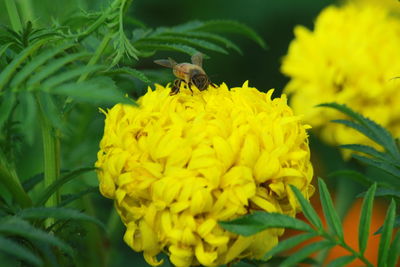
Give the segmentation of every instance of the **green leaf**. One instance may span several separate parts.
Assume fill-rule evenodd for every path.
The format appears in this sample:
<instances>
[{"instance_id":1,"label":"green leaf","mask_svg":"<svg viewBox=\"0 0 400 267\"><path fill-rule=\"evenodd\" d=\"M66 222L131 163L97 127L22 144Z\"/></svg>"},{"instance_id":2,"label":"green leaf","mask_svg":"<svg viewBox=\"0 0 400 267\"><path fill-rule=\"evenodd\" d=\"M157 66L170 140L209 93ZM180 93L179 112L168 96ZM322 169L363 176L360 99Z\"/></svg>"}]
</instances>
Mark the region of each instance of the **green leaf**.
<instances>
[{"instance_id":1,"label":"green leaf","mask_svg":"<svg viewBox=\"0 0 400 267\"><path fill-rule=\"evenodd\" d=\"M93 104L111 104L122 103L134 105L135 103L131 100L129 98L125 97L123 93L119 91L115 84L113 80L108 77L97 77L83 82L77 83L73 82L64 84L53 89L49 93L60 95L68 96L73 98L79 101L87 102Z\"/></svg>"},{"instance_id":2,"label":"green leaf","mask_svg":"<svg viewBox=\"0 0 400 267\"><path fill-rule=\"evenodd\" d=\"M93 167L88 167L86 168L82 168L71 172L61 177L55 181L50 185L42 192L39 195L35 203L36 206L39 206L44 205L51 195L55 193L61 186L75 178L76 178L85 173L95 170L95 168Z\"/></svg>"},{"instance_id":3,"label":"green leaf","mask_svg":"<svg viewBox=\"0 0 400 267\"><path fill-rule=\"evenodd\" d=\"M74 194L63 195L62 198L62 200L58 207L62 207L65 206L74 201L81 198L83 196L90 193L98 193L99 191L98 185L93 187L90 187L78 193Z\"/></svg>"},{"instance_id":4,"label":"green leaf","mask_svg":"<svg viewBox=\"0 0 400 267\"><path fill-rule=\"evenodd\" d=\"M291 185L290 186L294 193L302 208L302 210L305 216L308 220L312 224L318 229L323 229L323 226L321 221L319 217L309 202L309 201L306 200L302 194L295 186Z\"/></svg>"},{"instance_id":5,"label":"green leaf","mask_svg":"<svg viewBox=\"0 0 400 267\"><path fill-rule=\"evenodd\" d=\"M267 47L263 39L252 29L244 24L231 20L211 20L209 21L203 22L201 26L196 27L196 30L205 31L229 32L240 34L241 34L249 38L254 41L258 44L263 48L266 49Z\"/></svg>"},{"instance_id":6,"label":"green leaf","mask_svg":"<svg viewBox=\"0 0 400 267\"><path fill-rule=\"evenodd\" d=\"M28 192L32 189L39 183L44 179L44 172L37 174L31 177L23 182L22 185L25 191Z\"/></svg>"},{"instance_id":7,"label":"green leaf","mask_svg":"<svg viewBox=\"0 0 400 267\"><path fill-rule=\"evenodd\" d=\"M304 247L295 253L289 256L286 260L281 263L280 267L287 267L292 266L300 262L311 254L317 251L334 246L336 244L334 244L329 241L324 240L322 241L316 242Z\"/></svg>"},{"instance_id":8,"label":"green leaf","mask_svg":"<svg viewBox=\"0 0 400 267\"><path fill-rule=\"evenodd\" d=\"M95 65L91 66L81 66L62 72L59 74L51 77L45 80L41 86L40 90L49 91L53 88L63 83L71 80L77 78L82 75L87 75L94 72L104 69L105 69L103 66Z\"/></svg>"},{"instance_id":9,"label":"green leaf","mask_svg":"<svg viewBox=\"0 0 400 267\"><path fill-rule=\"evenodd\" d=\"M367 165L373 166L381 170L382 170L391 175L396 176L391 179L389 177L385 177L385 181L391 185L400 188L400 179L398 179L400 176L400 169L386 162L377 160L356 154L351 155L356 159L362 162Z\"/></svg>"},{"instance_id":10,"label":"green leaf","mask_svg":"<svg viewBox=\"0 0 400 267\"><path fill-rule=\"evenodd\" d=\"M302 231L311 232L315 232L309 225L302 221L282 214L276 213L259 212L255 212L252 214L246 215L238 218L231 221L220 222L220 224L223 228L227 230L241 235L248 236L252 235L270 228L287 228L294 229Z\"/></svg>"},{"instance_id":11,"label":"green leaf","mask_svg":"<svg viewBox=\"0 0 400 267\"><path fill-rule=\"evenodd\" d=\"M15 88L19 87L21 83L31 75L33 75L34 71L46 62L51 59L56 55L73 46L75 45L71 43L66 43L54 48L46 50L46 51L36 56L17 73L14 78L11 82L10 86L11 88Z\"/></svg>"},{"instance_id":12,"label":"green leaf","mask_svg":"<svg viewBox=\"0 0 400 267\"><path fill-rule=\"evenodd\" d=\"M356 144L347 144L345 145L340 145L339 147L341 148L348 149L359 152L364 153L371 156L381 160L386 160L391 163L393 164L397 164L397 162L395 162L395 159L391 159L393 158L388 156L390 155L379 151L372 147L364 145Z\"/></svg>"},{"instance_id":13,"label":"green leaf","mask_svg":"<svg viewBox=\"0 0 400 267\"><path fill-rule=\"evenodd\" d=\"M381 145L396 159L400 159L400 152L396 145L395 141L391 134L384 128L378 124L371 120L354 111L345 105L334 103L326 103L317 106L330 107L335 109L347 115L356 121L358 124L353 123L352 125L359 125L355 129L359 131L368 137L372 140Z\"/></svg>"},{"instance_id":14,"label":"green leaf","mask_svg":"<svg viewBox=\"0 0 400 267\"><path fill-rule=\"evenodd\" d=\"M112 70L105 72L105 74L125 74L130 75L148 84L153 83L144 73L138 70L132 68L126 67L123 67Z\"/></svg>"},{"instance_id":15,"label":"green leaf","mask_svg":"<svg viewBox=\"0 0 400 267\"><path fill-rule=\"evenodd\" d=\"M66 124L63 120L61 116L61 112L59 108L60 105L58 105L53 101L54 96L51 95L43 92L39 92L38 96L40 97L40 102L42 105L44 113L46 114L52 126L56 129L60 130L64 134L68 132L68 129Z\"/></svg>"},{"instance_id":16,"label":"green leaf","mask_svg":"<svg viewBox=\"0 0 400 267\"><path fill-rule=\"evenodd\" d=\"M0 92L1 92L3 88L8 82L11 78L14 73L23 62L44 44L48 41L46 40L42 40L26 48L17 55L7 66L0 74Z\"/></svg>"},{"instance_id":17,"label":"green leaf","mask_svg":"<svg viewBox=\"0 0 400 267\"><path fill-rule=\"evenodd\" d=\"M58 59L56 59L52 61L44 66L33 76L28 79L27 84L28 87L32 87L35 84L40 82L44 79L51 76L54 73L58 71L65 65L83 58L90 56L92 54L85 52L80 52L82 53L77 53L68 55Z\"/></svg>"},{"instance_id":18,"label":"green leaf","mask_svg":"<svg viewBox=\"0 0 400 267\"><path fill-rule=\"evenodd\" d=\"M217 42L221 44L225 45L226 48L232 49L236 51L240 54L242 54L242 52L240 48L234 43L230 40L217 34L206 32L197 31L195 32L174 32L170 31L166 33L162 33L162 35L171 36L182 36L190 38L194 38L203 39L210 41Z\"/></svg>"},{"instance_id":19,"label":"green leaf","mask_svg":"<svg viewBox=\"0 0 400 267\"><path fill-rule=\"evenodd\" d=\"M318 178L318 183L321 203L326 220L329 227L339 238L339 239L343 241L344 240L343 235L343 231L341 223L339 217L334 208L334 206L325 182L320 178Z\"/></svg>"},{"instance_id":20,"label":"green leaf","mask_svg":"<svg viewBox=\"0 0 400 267\"><path fill-rule=\"evenodd\" d=\"M338 170L340 171L335 171L328 174L328 178L339 177L348 177L352 179L357 182L366 187L370 186L373 180L372 179L357 171L351 170Z\"/></svg>"},{"instance_id":21,"label":"green leaf","mask_svg":"<svg viewBox=\"0 0 400 267\"><path fill-rule=\"evenodd\" d=\"M10 234L19 236L22 238L44 242L55 246L60 248L64 251L70 255L72 255L73 251L71 247L63 241L51 234L43 231L33 226L26 221L21 219L14 216L15 217L9 217L5 218L0 221L0 233Z\"/></svg>"},{"instance_id":22,"label":"green leaf","mask_svg":"<svg viewBox=\"0 0 400 267\"><path fill-rule=\"evenodd\" d=\"M0 57L3 55L10 45L12 45L12 43L8 43L3 45L0 47Z\"/></svg>"},{"instance_id":23,"label":"green leaf","mask_svg":"<svg viewBox=\"0 0 400 267\"><path fill-rule=\"evenodd\" d=\"M400 226L400 215L399 215L395 217L395 220L393 228L399 228ZM374 234L374 235L381 234L383 229L383 226L381 226Z\"/></svg>"},{"instance_id":24,"label":"green leaf","mask_svg":"<svg viewBox=\"0 0 400 267\"><path fill-rule=\"evenodd\" d=\"M199 51L189 46L180 44L167 43L147 42L142 42L137 44L137 47L146 50L146 51L151 50L156 50L171 51L185 53L189 55L193 55L199 52Z\"/></svg>"},{"instance_id":25,"label":"green leaf","mask_svg":"<svg viewBox=\"0 0 400 267\"><path fill-rule=\"evenodd\" d=\"M317 234L315 233L302 233L279 242L278 244L269 251L263 256L263 259L267 260L271 257L275 256L275 255L290 249L296 246L305 241L317 236Z\"/></svg>"},{"instance_id":26,"label":"green leaf","mask_svg":"<svg viewBox=\"0 0 400 267\"><path fill-rule=\"evenodd\" d=\"M105 230L104 224L94 217L90 216L86 214L73 209L61 207L39 207L35 208L28 208L24 209L16 214L23 219L43 219L52 218L60 220L75 220L86 221L91 222L96 224Z\"/></svg>"},{"instance_id":27,"label":"green leaf","mask_svg":"<svg viewBox=\"0 0 400 267\"><path fill-rule=\"evenodd\" d=\"M41 259L26 248L18 243L4 237L0 236L0 250L17 258L28 262L32 264L37 266L41 266L43 264Z\"/></svg>"},{"instance_id":28,"label":"green leaf","mask_svg":"<svg viewBox=\"0 0 400 267\"><path fill-rule=\"evenodd\" d=\"M344 267L348 265L348 264L356 259L356 256L352 255L348 255L350 256L344 256L337 258L329 263L327 267Z\"/></svg>"},{"instance_id":29,"label":"green leaf","mask_svg":"<svg viewBox=\"0 0 400 267\"><path fill-rule=\"evenodd\" d=\"M150 41L151 42L170 43L174 43L179 44L188 45L192 47L197 47L225 54L229 54L226 50L219 46L207 41L199 39L182 37L163 35L165 36L162 36L146 38L146 42Z\"/></svg>"},{"instance_id":30,"label":"green leaf","mask_svg":"<svg viewBox=\"0 0 400 267\"><path fill-rule=\"evenodd\" d=\"M396 234L390 247L389 250L387 261L387 267L395 267L397 262L397 260L400 254L400 232L399 230Z\"/></svg>"},{"instance_id":31,"label":"green leaf","mask_svg":"<svg viewBox=\"0 0 400 267\"><path fill-rule=\"evenodd\" d=\"M392 189L386 188L377 188L376 192L375 193L375 197L394 197L400 199L400 191ZM365 192L358 194L357 197L364 197L366 194L366 192Z\"/></svg>"},{"instance_id":32,"label":"green leaf","mask_svg":"<svg viewBox=\"0 0 400 267\"><path fill-rule=\"evenodd\" d=\"M369 235L371 220L373 204L374 197L377 186L375 182L369 189L363 201L361 211L359 227L358 239L359 249L360 253L363 254L366 248Z\"/></svg>"},{"instance_id":33,"label":"green leaf","mask_svg":"<svg viewBox=\"0 0 400 267\"><path fill-rule=\"evenodd\" d=\"M396 212L396 205L394 200L392 199L391 203L390 204L385 218L379 245L378 254L378 267L385 267L386 265L387 260L388 256L388 252L392 236L392 232L393 230Z\"/></svg>"}]
</instances>

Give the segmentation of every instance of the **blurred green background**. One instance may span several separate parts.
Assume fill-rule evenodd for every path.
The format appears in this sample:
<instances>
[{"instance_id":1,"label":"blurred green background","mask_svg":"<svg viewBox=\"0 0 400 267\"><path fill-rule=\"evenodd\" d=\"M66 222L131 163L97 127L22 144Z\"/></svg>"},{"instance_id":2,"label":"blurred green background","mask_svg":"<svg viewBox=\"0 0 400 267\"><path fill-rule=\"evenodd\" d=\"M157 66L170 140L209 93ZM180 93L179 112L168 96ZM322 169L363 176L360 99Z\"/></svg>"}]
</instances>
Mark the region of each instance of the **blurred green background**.
<instances>
[{"instance_id":1,"label":"blurred green background","mask_svg":"<svg viewBox=\"0 0 400 267\"><path fill-rule=\"evenodd\" d=\"M214 83L227 83L229 87L241 86L248 79L251 85L263 91L276 87L275 95L279 95L287 80L280 72L281 61L293 36L293 26L300 24L312 28L313 21L322 8L334 2L329 0L285 0L277 1L259 0L237 1L222 0L218 1L208 0L197 1L161 0L135 0L126 15L136 19L151 27L172 26L193 20L232 19L250 26L267 42L268 49L264 50L255 43L241 36L232 35L232 40L243 50L243 56L231 50L229 55L206 52L210 58L205 61L204 68ZM82 266L147 266L141 255L132 251L122 240L124 230L122 224L112 208L113 203L96 192L89 195L80 202L75 203L76 207L95 216L108 225L110 232L106 235L92 225L80 234L88 245L95 248L91 249L76 247L81 250ZM71 117L72 129L62 140L62 169L75 169L81 167L93 166L103 130L104 116L98 112L98 107L79 103ZM37 26L47 26L53 23L60 23L79 10L99 10L108 5L109 1L93 0L33 0L31 10L24 10L20 12L33 12ZM42 149L40 133L35 133L33 143L21 146L19 166L20 177L27 179L42 171ZM156 70L160 67L154 64L153 60L170 56L179 61L189 61L185 54L171 53L159 53L152 57L136 61L132 60L132 66L140 70ZM96 174L92 173L81 179L74 180L63 189L72 192L78 191L82 184L96 186L97 182ZM340 158L339 154L334 155L330 149L315 141L311 143L316 150L325 151L325 160L332 162L332 157ZM3 1L0 1L0 23L10 25ZM163 70L165 77L155 78L153 82L163 83L174 80L170 70ZM146 91L146 84L134 80L131 84L142 92ZM127 23L126 30L128 34L131 30ZM166 262L163 266L170 266Z\"/></svg>"}]
</instances>

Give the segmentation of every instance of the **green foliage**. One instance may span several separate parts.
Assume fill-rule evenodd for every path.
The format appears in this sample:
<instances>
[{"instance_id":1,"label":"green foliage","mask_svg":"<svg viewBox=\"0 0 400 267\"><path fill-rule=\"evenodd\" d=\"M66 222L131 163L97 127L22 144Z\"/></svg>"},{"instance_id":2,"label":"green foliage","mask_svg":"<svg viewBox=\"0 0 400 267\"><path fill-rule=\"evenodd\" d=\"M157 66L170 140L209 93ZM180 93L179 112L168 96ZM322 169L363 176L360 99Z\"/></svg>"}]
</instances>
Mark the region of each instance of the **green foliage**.
<instances>
[{"instance_id":1,"label":"green foliage","mask_svg":"<svg viewBox=\"0 0 400 267\"><path fill-rule=\"evenodd\" d=\"M319 218L316 218L316 212L296 187L292 186L291 187L310 225L300 220L286 215L273 213L259 212L243 216L234 220L226 222L221 222L220 225L227 230L245 236L257 233L267 229L280 227L294 229L306 232L292 237L281 242L271 250L264 255L264 260L268 262L271 257L275 256L284 251L292 248L307 240L318 236L323 239L306 246L287 257L279 266L292 266L300 262L315 252L331 248L335 246L340 246L348 251L350 255L338 258L328 264L328 266L345 266L357 258L361 260L366 266L374 266L366 258L364 254L368 239L371 220L372 207L376 188L376 184L372 185L367 192L363 201L361 212L359 228L359 250L350 247L345 241L340 220L333 206L331 197L323 180L319 179L318 183L320 196L325 218L328 224L328 230L323 227ZM393 200L388 209L380 240L378 266L395 266L399 252L399 234L392 240L392 235L395 218L395 209L396 205Z\"/></svg>"},{"instance_id":2,"label":"green foliage","mask_svg":"<svg viewBox=\"0 0 400 267\"><path fill-rule=\"evenodd\" d=\"M140 96L145 86L154 82L143 72L142 58L151 56L160 51L171 51L189 54L206 51L228 54L230 48L241 53L240 48L230 40L214 32L237 33L249 38L265 48L264 42L253 30L238 22L225 20L187 23L173 27L146 28L142 22L127 16L132 0L112 0L96 11L81 10L64 20L55 17L52 24L45 25L28 10L30 1L17 2L6 0L7 10L11 26L0 25L0 184L1 188L0 203L0 252L14 258L16 262L38 266L73 266L80 247L85 246L83 237L88 237L89 241L82 251L105 257L101 251L105 233L85 226L87 222L106 228L93 214L93 208L88 194L98 192L98 187L84 181L92 175L94 168L81 166L93 166L92 160L79 161L81 157L71 155L66 159L61 157L61 151L71 151L70 147L80 147L87 133L90 122L95 121L98 106L106 107L118 103L136 105L127 95ZM20 151L36 150L43 163L43 168L31 178L22 178L18 167L24 156ZM42 137L42 149L35 146L38 142L38 132ZM77 119L75 111L79 109L86 109ZM88 145L84 143L82 154L88 153ZM76 128L77 122L84 124L84 130ZM68 206L79 205L83 212ZM65 161L73 162L72 166L65 167ZM74 221L86 222L74 227ZM74 183L80 185L72 190ZM99 264L105 263L99 257ZM133 22L128 26L124 22Z\"/></svg>"}]
</instances>

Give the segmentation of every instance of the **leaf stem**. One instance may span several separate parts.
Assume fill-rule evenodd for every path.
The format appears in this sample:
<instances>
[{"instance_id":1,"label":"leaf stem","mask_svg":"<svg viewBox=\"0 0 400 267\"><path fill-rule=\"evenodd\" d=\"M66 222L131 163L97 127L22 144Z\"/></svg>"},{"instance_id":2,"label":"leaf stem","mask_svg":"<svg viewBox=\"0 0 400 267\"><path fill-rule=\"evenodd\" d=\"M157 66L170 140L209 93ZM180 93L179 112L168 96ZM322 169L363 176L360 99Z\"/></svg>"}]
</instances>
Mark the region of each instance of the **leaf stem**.
<instances>
[{"instance_id":1,"label":"leaf stem","mask_svg":"<svg viewBox=\"0 0 400 267\"><path fill-rule=\"evenodd\" d=\"M47 117L44 111L43 106L37 94L36 98L38 106L38 111L42 135L44 155L44 184L45 188L49 187L52 184L59 178L60 172L60 166L59 139L55 131ZM45 206L51 207L55 206L59 204L59 196L58 192L50 196Z\"/></svg>"},{"instance_id":2,"label":"leaf stem","mask_svg":"<svg viewBox=\"0 0 400 267\"><path fill-rule=\"evenodd\" d=\"M360 253L356 251L345 243L344 240L341 240L336 238L328 233L324 231L321 235L322 236L327 239L342 247L347 250L353 255L357 257L359 259L368 267L374 267L374 265L370 262Z\"/></svg>"},{"instance_id":3,"label":"leaf stem","mask_svg":"<svg viewBox=\"0 0 400 267\"><path fill-rule=\"evenodd\" d=\"M112 38L113 33L107 33L103 38L100 44L95 52L89 61L87 65L88 66L92 66L97 63L100 57L103 53L104 51L107 47L109 43ZM82 81L86 80L88 73L84 73L79 77L78 82L82 82Z\"/></svg>"},{"instance_id":4,"label":"leaf stem","mask_svg":"<svg viewBox=\"0 0 400 267\"><path fill-rule=\"evenodd\" d=\"M22 31L22 26L18 11L15 2L17 1L13 0L5 0L6 7L9 17L10 22L12 27L14 31L18 32Z\"/></svg>"}]
</instances>

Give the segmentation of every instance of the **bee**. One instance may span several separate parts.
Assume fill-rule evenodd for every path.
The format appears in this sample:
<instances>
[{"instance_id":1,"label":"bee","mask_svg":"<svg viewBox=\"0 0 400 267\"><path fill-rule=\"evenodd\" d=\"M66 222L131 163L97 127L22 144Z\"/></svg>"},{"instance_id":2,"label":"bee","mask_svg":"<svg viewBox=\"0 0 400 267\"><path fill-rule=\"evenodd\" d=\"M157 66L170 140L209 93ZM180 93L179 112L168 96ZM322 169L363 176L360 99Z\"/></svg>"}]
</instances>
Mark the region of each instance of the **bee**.
<instances>
[{"instance_id":1,"label":"bee","mask_svg":"<svg viewBox=\"0 0 400 267\"><path fill-rule=\"evenodd\" d=\"M201 91L207 89L209 85L213 86L215 89L215 85L213 85L208 77L202 67L203 55L202 53L195 53L191 58L191 63L178 63L174 60L172 58L156 60L153 62L159 65L173 69L173 73L178 79L175 80L171 89L170 95L174 95L178 93L182 82L186 82L192 92L191 86L194 85Z\"/></svg>"}]
</instances>

